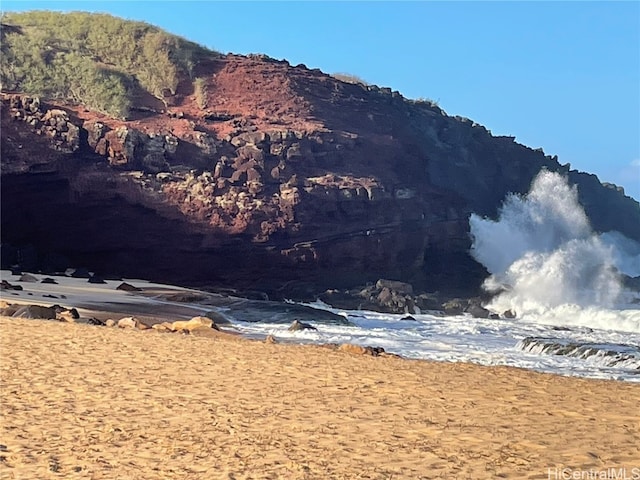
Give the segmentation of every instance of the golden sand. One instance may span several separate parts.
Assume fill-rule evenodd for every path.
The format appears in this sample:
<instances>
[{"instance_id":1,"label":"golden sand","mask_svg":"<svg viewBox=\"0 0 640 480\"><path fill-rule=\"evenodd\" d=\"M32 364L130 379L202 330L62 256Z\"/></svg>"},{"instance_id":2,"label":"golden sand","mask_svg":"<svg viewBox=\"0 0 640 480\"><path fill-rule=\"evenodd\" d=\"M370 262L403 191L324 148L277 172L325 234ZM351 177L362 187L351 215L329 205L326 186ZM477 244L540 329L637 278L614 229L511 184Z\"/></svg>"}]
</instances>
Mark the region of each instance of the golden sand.
<instances>
[{"instance_id":1,"label":"golden sand","mask_svg":"<svg viewBox=\"0 0 640 480\"><path fill-rule=\"evenodd\" d=\"M619 382L577 379L508 368L361 356L314 346L268 344L225 336L206 338L151 330L137 331L32 320L0 318L1 378L0 479L304 479L531 478L548 479L601 477L566 477L566 473L582 475L624 469L629 478L640 478L640 385Z\"/></svg>"}]
</instances>

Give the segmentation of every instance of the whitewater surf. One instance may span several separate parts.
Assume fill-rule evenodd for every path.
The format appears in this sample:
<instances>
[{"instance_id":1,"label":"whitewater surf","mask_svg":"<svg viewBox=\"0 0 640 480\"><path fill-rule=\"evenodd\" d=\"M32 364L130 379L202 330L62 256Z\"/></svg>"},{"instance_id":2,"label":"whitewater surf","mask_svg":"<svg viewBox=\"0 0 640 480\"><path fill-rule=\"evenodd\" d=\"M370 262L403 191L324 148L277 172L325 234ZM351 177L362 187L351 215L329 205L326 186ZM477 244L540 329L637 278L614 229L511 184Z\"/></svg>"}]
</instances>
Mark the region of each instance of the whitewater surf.
<instances>
[{"instance_id":1,"label":"whitewater surf","mask_svg":"<svg viewBox=\"0 0 640 480\"><path fill-rule=\"evenodd\" d=\"M507 311L516 312L519 321L530 321L559 326L574 326L640 333L640 294L623 288L622 275L634 277L640 275L640 245L617 232L597 233L592 230L583 208L578 201L577 187L569 185L561 174L542 170L533 181L530 192L526 196L510 195L503 204L497 220L484 219L472 214L470 221L470 229L473 240L471 254L492 274L484 283L484 289L497 294L487 306L492 311L501 313Z\"/></svg>"},{"instance_id":2,"label":"whitewater surf","mask_svg":"<svg viewBox=\"0 0 640 480\"><path fill-rule=\"evenodd\" d=\"M640 382L640 294L624 288L622 276L640 276L640 245L617 232L594 233L578 197L578 190L559 174L542 170L535 179L527 196L513 194L506 198L496 220L471 215L470 230L473 240L471 253L491 274L484 284L485 289L496 294L486 307L501 318L481 319L463 316L414 315L410 321L401 316L366 312L338 311L318 302L313 306L344 314L356 327L324 326L314 332L288 332L285 327L267 323L251 324L240 322L239 328L246 333L256 335L270 334L295 341L345 343L380 346L406 357L447 361L467 361L489 365L508 365L559 374Z\"/></svg>"}]
</instances>

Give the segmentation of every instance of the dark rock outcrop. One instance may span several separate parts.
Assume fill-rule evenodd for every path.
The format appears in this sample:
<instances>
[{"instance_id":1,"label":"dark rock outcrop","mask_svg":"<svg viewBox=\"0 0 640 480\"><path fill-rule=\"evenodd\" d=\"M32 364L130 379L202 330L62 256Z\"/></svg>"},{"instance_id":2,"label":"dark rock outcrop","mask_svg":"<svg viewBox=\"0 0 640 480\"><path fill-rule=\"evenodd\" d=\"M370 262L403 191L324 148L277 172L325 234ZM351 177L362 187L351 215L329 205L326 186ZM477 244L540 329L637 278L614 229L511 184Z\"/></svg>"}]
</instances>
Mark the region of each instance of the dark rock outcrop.
<instances>
[{"instance_id":1,"label":"dark rock outcrop","mask_svg":"<svg viewBox=\"0 0 640 480\"><path fill-rule=\"evenodd\" d=\"M467 305L465 300L457 298L448 301L443 304L443 310L445 314L450 315L460 315L464 312Z\"/></svg>"},{"instance_id":2,"label":"dark rock outcrop","mask_svg":"<svg viewBox=\"0 0 640 480\"><path fill-rule=\"evenodd\" d=\"M316 330L318 329L310 324L305 323L298 320L295 320L290 326L288 329L290 331L312 330Z\"/></svg>"},{"instance_id":3,"label":"dark rock outcrop","mask_svg":"<svg viewBox=\"0 0 640 480\"><path fill-rule=\"evenodd\" d=\"M339 351L360 355L380 356L385 353L384 348L380 347L363 346L352 344L341 344L338 348Z\"/></svg>"},{"instance_id":4,"label":"dark rock outcrop","mask_svg":"<svg viewBox=\"0 0 640 480\"><path fill-rule=\"evenodd\" d=\"M126 122L85 110L81 106L49 104L33 96L4 93L2 97L2 260L4 268L26 262L41 269L48 259L59 257L100 272L208 288L226 286L263 292L270 298L312 300L327 289L343 290L374 283L382 277L410 285L414 292L376 283L365 302L389 311L410 313L433 306L432 298L420 296L426 290L450 297L475 295L487 272L469 256L468 218L471 212L492 216L508 192L524 193L541 168L563 172L579 189L580 198L596 231L617 230L640 241L640 205L619 190L601 185L595 176L568 170L554 158L515 142L512 137L497 137L469 119L448 116L432 103L410 101L389 89L345 83L321 72L261 58L226 55L199 67L199 77L206 79L207 109L203 111L191 94L189 79L175 101L175 112L149 113Z\"/></svg>"},{"instance_id":5,"label":"dark rock outcrop","mask_svg":"<svg viewBox=\"0 0 640 480\"><path fill-rule=\"evenodd\" d=\"M26 305L17 308L11 316L16 317L32 319L57 319L57 309L54 307L49 307L37 305Z\"/></svg>"},{"instance_id":6,"label":"dark rock outcrop","mask_svg":"<svg viewBox=\"0 0 640 480\"><path fill-rule=\"evenodd\" d=\"M76 278L80 278L91 279L92 275L87 268L81 267L83 268L79 268L73 269L73 272L71 273L71 277Z\"/></svg>"},{"instance_id":7,"label":"dark rock outcrop","mask_svg":"<svg viewBox=\"0 0 640 480\"><path fill-rule=\"evenodd\" d=\"M0 289L5 290L23 290L23 287L19 285L14 285L4 279L0 284Z\"/></svg>"},{"instance_id":8,"label":"dark rock outcrop","mask_svg":"<svg viewBox=\"0 0 640 480\"><path fill-rule=\"evenodd\" d=\"M374 310L391 313L417 313L416 304L418 300L413 294L413 286L407 283L393 280L380 279L373 285L369 285L365 287L342 291L333 289L326 291L319 296L319 299L336 307L355 310L360 309Z\"/></svg>"},{"instance_id":9,"label":"dark rock outcrop","mask_svg":"<svg viewBox=\"0 0 640 480\"><path fill-rule=\"evenodd\" d=\"M143 290L138 287L136 287L128 283L124 282L122 283L115 289L120 290L128 292L139 292Z\"/></svg>"},{"instance_id":10,"label":"dark rock outcrop","mask_svg":"<svg viewBox=\"0 0 640 480\"><path fill-rule=\"evenodd\" d=\"M38 282L38 278L30 274L24 274L22 275L21 275L18 281L28 283L33 283Z\"/></svg>"},{"instance_id":11,"label":"dark rock outcrop","mask_svg":"<svg viewBox=\"0 0 640 480\"><path fill-rule=\"evenodd\" d=\"M590 358L594 361L608 367L622 367L633 371L640 372L640 347L633 345L597 343L582 342L565 338L533 337L527 337L518 342L516 348L528 352L532 352L538 354L559 355L584 359Z\"/></svg>"},{"instance_id":12,"label":"dark rock outcrop","mask_svg":"<svg viewBox=\"0 0 640 480\"><path fill-rule=\"evenodd\" d=\"M476 318L490 318L491 312L479 304L470 304L465 310L465 312Z\"/></svg>"}]
</instances>

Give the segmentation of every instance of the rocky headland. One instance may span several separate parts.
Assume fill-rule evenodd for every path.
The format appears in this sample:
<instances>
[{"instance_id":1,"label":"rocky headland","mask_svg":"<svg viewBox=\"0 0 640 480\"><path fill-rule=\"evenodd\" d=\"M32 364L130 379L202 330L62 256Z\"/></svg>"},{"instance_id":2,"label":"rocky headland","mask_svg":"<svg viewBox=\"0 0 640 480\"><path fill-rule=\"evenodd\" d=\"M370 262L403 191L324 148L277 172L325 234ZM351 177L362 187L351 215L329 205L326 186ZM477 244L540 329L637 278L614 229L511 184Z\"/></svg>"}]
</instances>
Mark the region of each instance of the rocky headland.
<instances>
[{"instance_id":1,"label":"rocky headland","mask_svg":"<svg viewBox=\"0 0 640 480\"><path fill-rule=\"evenodd\" d=\"M439 307L446 298L477 296L487 271L470 257L469 214L494 216L508 192L524 193L540 169L562 172L577 189L595 231L616 230L640 242L640 205L616 186L601 184L597 177L560 164L557 158L516 142L514 137L497 136L470 119L449 116L433 102L409 100L393 89L343 81L316 69L258 55L245 56L212 54L197 63L191 76L182 76L174 91L164 91L162 97L138 95L124 119L107 115L78 102L51 99L18 91L3 91L1 100L2 156L2 267L55 272L82 265L102 275L117 275L209 289L230 289L237 293L264 295L271 299L360 298L367 308L412 312L412 305L422 302L422 309Z\"/></svg>"}]
</instances>

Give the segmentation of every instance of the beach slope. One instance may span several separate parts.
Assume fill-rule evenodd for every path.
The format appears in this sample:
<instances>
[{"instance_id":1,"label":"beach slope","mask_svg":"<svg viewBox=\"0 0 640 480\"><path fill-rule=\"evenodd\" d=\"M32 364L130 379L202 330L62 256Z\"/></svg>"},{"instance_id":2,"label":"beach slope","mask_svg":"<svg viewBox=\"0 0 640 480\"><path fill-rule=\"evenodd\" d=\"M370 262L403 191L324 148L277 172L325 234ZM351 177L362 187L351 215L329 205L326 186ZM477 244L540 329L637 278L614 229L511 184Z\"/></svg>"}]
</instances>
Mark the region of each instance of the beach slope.
<instances>
[{"instance_id":1,"label":"beach slope","mask_svg":"<svg viewBox=\"0 0 640 480\"><path fill-rule=\"evenodd\" d=\"M640 385L563 377L511 368L405 360L397 358L356 355L317 346L270 344L227 336L209 338L152 331L131 331L51 321L0 318L1 377L0 472L1 479L276 479L527 478L564 478L562 473L626 469L626 475L640 474Z\"/></svg>"}]
</instances>

